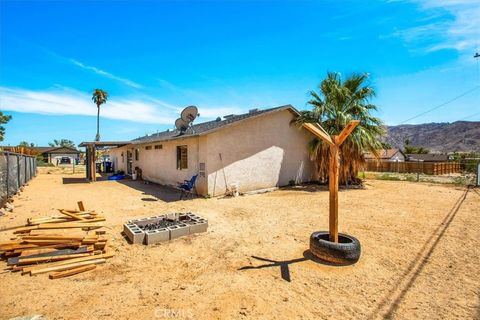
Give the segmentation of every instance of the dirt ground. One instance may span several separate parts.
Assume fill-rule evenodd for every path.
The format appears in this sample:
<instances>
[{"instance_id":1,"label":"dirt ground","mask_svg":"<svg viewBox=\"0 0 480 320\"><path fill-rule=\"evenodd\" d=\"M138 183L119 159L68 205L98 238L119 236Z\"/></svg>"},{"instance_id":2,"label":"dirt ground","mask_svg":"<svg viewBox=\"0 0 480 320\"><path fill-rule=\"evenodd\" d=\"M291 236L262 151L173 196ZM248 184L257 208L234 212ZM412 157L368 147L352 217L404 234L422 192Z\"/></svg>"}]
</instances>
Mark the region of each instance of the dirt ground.
<instances>
[{"instance_id":1,"label":"dirt ground","mask_svg":"<svg viewBox=\"0 0 480 320\"><path fill-rule=\"evenodd\" d=\"M0 218L0 229L24 223L27 217L55 214L55 208L75 208L77 200L83 200L87 209L94 209L106 215L111 247L116 255L94 271L58 280L49 280L47 275L23 276L17 273L0 273L0 318L39 314L51 319L229 319L328 319L480 319L480 189L470 190L463 201L464 187L397 181L367 181L365 190L344 190L340 192L340 231L356 236L362 244L362 257L356 265L338 267L317 263L307 252L310 233L328 228L328 192L322 188L286 189L268 193L225 199L198 199L177 202L178 194L166 188L134 181L84 183L81 174L64 174L39 174L14 201L15 211ZM210 220L208 232L153 246L131 245L122 237L122 225L128 218L156 215L176 211L192 211ZM12 232L0 232L0 241L8 240Z\"/></svg>"}]
</instances>

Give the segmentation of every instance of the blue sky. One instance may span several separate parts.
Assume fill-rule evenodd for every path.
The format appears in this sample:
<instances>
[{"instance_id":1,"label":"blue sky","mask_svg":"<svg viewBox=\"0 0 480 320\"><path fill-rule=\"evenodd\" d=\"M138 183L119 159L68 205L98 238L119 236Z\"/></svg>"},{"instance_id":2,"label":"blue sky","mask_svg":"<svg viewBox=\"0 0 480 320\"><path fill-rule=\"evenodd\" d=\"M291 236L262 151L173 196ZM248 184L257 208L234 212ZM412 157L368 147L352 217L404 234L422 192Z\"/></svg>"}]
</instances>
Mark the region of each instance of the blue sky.
<instances>
[{"instance_id":1,"label":"blue sky","mask_svg":"<svg viewBox=\"0 0 480 320\"><path fill-rule=\"evenodd\" d=\"M0 110L14 117L6 126L5 145L15 145L24 140L45 146L52 139L68 138L78 143L95 137L96 108L90 99L92 89L99 87L110 92L110 100L101 110L101 140L125 140L171 128L181 109L192 104L199 106L202 121L255 108L264 108L290 104L300 109L307 109L308 91L315 89L328 71L336 71L345 76L353 72L367 72L378 96L372 101L380 108L378 115L388 124L398 124L422 112L452 99L480 85L480 59L472 58L476 51L480 51L480 2L473 0L308 1L88 1L0 1ZM408 123L449 122L464 119L474 121L480 120L480 90L474 90L464 96L434 111L414 119Z\"/></svg>"}]
</instances>

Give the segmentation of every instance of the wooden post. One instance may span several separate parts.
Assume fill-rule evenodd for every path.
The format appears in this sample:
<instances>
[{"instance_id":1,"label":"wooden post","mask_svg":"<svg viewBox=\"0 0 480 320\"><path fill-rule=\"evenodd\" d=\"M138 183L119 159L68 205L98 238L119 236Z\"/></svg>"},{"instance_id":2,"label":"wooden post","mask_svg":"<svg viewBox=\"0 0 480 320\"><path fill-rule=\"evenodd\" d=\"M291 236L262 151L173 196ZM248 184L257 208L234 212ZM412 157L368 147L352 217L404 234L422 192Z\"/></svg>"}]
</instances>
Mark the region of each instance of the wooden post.
<instances>
[{"instance_id":1,"label":"wooden post","mask_svg":"<svg viewBox=\"0 0 480 320\"><path fill-rule=\"evenodd\" d=\"M329 237L330 241L334 242L338 242L338 201L339 179L339 147L336 143L338 138L337 136L332 136L332 139L335 144L330 146L329 173Z\"/></svg>"},{"instance_id":2,"label":"wooden post","mask_svg":"<svg viewBox=\"0 0 480 320\"><path fill-rule=\"evenodd\" d=\"M347 138L360 122L357 120L351 120L343 129L338 136L329 136L327 132L318 124L307 123L303 124L303 127L322 140L329 145L330 150L329 167L329 240L332 242L338 242L338 202L339 180L339 147Z\"/></svg>"},{"instance_id":3,"label":"wooden post","mask_svg":"<svg viewBox=\"0 0 480 320\"><path fill-rule=\"evenodd\" d=\"M77 203L79 210L83 212L84 210L85 212L85 209L82 201L78 201Z\"/></svg>"},{"instance_id":4,"label":"wooden post","mask_svg":"<svg viewBox=\"0 0 480 320\"><path fill-rule=\"evenodd\" d=\"M94 182L96 181L96 160L95 149L95 145L93 145L90 147L91 161L91 181Z\"/></svg>"}]
</instances>

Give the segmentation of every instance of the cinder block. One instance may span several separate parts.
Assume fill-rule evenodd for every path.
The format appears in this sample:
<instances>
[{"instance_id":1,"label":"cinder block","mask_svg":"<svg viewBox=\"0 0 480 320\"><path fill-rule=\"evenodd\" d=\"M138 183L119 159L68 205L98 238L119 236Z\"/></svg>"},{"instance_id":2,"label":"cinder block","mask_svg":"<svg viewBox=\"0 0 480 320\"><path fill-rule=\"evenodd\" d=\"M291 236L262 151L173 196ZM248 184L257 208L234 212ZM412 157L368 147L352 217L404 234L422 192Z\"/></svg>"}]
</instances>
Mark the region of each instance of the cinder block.
<instances>
[{"instance_id":1,"label":"cinder block","mask_svg":"<svg viewBox=\"0 0 480 320\"><path fill-rule=\"evenodd\" d=\"M166 214L166 218L169 219L175 219L175 213L168 213L170 214Z\"/></svg>"},{"instance_id":2,"label":"cinder block","mask_svg":"<svg viewBox=\"0 0 480 320\"><path fill-rule=\"evenodd\" d=\"M135 244L138 243L143 243L144 241L145 236L145 232L139 228L135 225L129 224L125 224L124 227L124 231L131 242Z\"/></svg>"},{"instance_id":3,"label":"cinder block","mask_svg":"<svg viewBox=\"0 0 480 320\"><path fill-rule=\"evenodd\" d=\"M166 228L161 228L163 229L153 230L147 231L145 240L147 245L170 240L170 230Z\"/></svg>"},{"instance_id":4,"label":"cinder block","mask_svg":"<svg viewBox=\"0 0 480 320\"><path fill-rule=\"evenodd\" d=\"M190 233L190 229L189 225L185 224L181 223L183 224L179 224L172 226L168 227L168 228L170 231L170 239L172 240L179 237L187 235Z\"/></svg>"},{"instance_id":5,"label":"cinder block","mask_svg":"<svg viewBox=\"0 0 480 320\"><path fill-rule=\"evenodd\" d=\"M190 234L197 233L206 232L208 227L208 221L204 219L202 219L197 221L193 221L189 224L190 226Z\"/></svg>"},{"instance_id":6,"label":"cinder block","mask_svg":"<svg viewBox=\"0 0 480 320\"><path fill-rule=\"evenodd\" d=\"M190 213L187 215L192 219L199 219L200 217L194 214Z\"/></svg>"}]
</instances>

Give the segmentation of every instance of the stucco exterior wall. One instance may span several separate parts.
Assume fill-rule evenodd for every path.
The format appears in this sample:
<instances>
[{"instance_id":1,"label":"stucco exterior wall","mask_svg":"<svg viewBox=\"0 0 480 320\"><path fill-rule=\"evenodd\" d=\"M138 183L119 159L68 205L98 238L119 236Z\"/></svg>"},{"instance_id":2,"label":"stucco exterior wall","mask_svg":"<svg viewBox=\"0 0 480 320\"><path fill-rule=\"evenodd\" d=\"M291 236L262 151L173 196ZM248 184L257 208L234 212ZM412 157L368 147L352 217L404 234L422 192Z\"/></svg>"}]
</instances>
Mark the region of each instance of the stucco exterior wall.
<instances>
[{"instance_id":1,"label":"stucco exterior wall","mask_svg":"<svg viewBox=\"0 0 480 320\"><path fill-rule=\"evenodd\" d=\"M313 180L313 166L306 147L312 137L305 129L299 129L289 123L293 118L291 111L285 110L265 116L258 117L235 123L221 130L208 134L206 171L208 176L208 194L216 196L225 193L225 179L227 184L238 183L239 191L243 192L287 185L291 179L297 183Z\"/></svg>"},{"instance_id":2,"label":"stucco exterior wall","mask_svg":"<svg viewBox=\"0 0 480 320\"><path fill-rule=\"evenodd\" d=\"M111 159L114 164L114 170L117 171L121 170L125 172L127 172L126 154L127 148L125 147L121 147L119 148L114 148L109 150L108 153L109 154ZM123 152L124 154L124 158L122 162L122 158L121 153Z\"/></svg>"},{"instance_id":3,"label":"stucco exterior wall","mask_svg":"<svg viewBox=\"0 0 480 320\"><path fill-rule=\"evenodd\" d=\"M197 174L199 170L199 151L200 147L199 142L202 141L202 137L192 137L190 138L180 139L172 141L156 142L136 145L112 149L109 153L116 166L116 170L123 170L127 173L127 150L132 151L132 169L139 167L142 171L142 176L144 180L166 185L170 185L177 186L179 181L190 180L192 176ZM177 170L177 146L182 146L187 145L187 151L188 169ZM206 179L197 178L197 190L200 194L200 191L206 189ZM135 157L135 149L138 149L138 161ZM155 149L155 145L162 145L162 149ZM122 163L121 153L124 152L124 162ZM150 150L145 149L148 146L152 146Z\"/></svg>"},{"instance_id":4,"label":"stucco exterior wall","mask_svg":"<svg viewBox=\"0 0 480 320\"><path fill-rule=\"evenodd\" d=\"M263 116L256 117L241 121L199 137L190 137L169 141L148 143L112 149L109 153L115 165L115 170L122 170L127 172L127 148L132 152L132 168L138 167L142 169L143 179L157 183L169 185L174 185L189 179L194 175L199 174L196 186L198 194L216 196L225 194L226 186L237 182L240 192L256 190L288 185L291 180L297 183L313 180L313 164L306 149L307 143L314 137L305 130L290 124L294 116L288 109ZM188 149L188 169L177 170L177 155L176 146L186 145ZM139 148L139 159L135 160L135 148ZM162 144L162 149L155 149L154 145ZM146 150L145 146L152 146L151 150ZM120 155L124 152L124 162Z\"/></svg>"}]
</instances>

